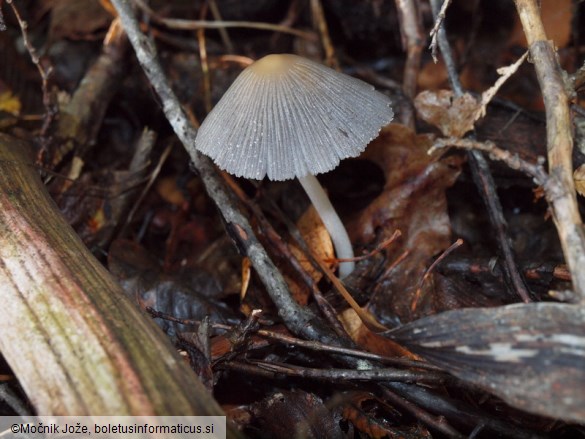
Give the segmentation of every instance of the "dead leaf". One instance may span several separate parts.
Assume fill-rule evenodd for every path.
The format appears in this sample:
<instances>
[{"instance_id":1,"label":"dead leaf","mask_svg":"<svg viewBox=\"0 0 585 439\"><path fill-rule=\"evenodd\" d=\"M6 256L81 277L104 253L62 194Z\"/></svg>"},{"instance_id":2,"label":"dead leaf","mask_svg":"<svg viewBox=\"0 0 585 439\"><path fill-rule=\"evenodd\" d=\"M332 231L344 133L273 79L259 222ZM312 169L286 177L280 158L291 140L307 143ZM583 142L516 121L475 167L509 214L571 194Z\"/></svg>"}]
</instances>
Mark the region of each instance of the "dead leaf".
<instances>
[{"instance_id":1,"label":"dead leaf","mask_svg":"<svg viewBox=\"0 0 585 439\"><path fill-rule=\"evenodd\" d=\"M444 136L451 137L462 138L465 134L473 129L477 114L480 108L480 103L471 95L467 93L460 97L456 97L452 91L448 90L442 90L438 91L424 91L418 94L414 101L415 107L421 118L430 124L438 128Z\"/></svg>"},{"instance_id":2,"label":"dead leaf","mask_svg":"<svg viewBox=\"0 0 585 439\"><path fill-rule=\"evenodd\" d=\"M20 114L21 109L22 105L18 97L14 95L10 90L0 93L0 112L5 112L17 116Z\"/></svg>"},{"instance_id":3,"label":"dead leaf","mask_svg":"<svg viewBox=\"0 0 585 439\"><path fill-rule=\"evenodd\" d=\"M298 220L296 225L303 238L313 255L331 267L331 262L334 258L334 253L332 241L320 217L312 205L311 205ZM323 276L321 271L313 267L306 255L293 241L290 245L291 252L298 260L303 269L308 273L316 284ZM308 288L305 285L298 282L291 276L286 275L285 277L295 300L302 305L307 305L310 296Z\"/></svg>"},{"instance_id":4,"label":"dead leaf","mask_svg":"<svg viewBox=\"0 0 585 439\"><path fill-rule=\"evenodd\" d=\"M572 23L574 10L574 6L572 0L541 0L540 5L540 15L546 32L547 38L553 41L556 47L563 48L567 46L571 40L572 32ZM516 16L515 26L508 43L511 46L515 45L518 46L527 47L526 38L519 19Z\"/></svg>"},{"instance_id":5,"label":"dead leaf","mask_svg":"<svg viewBox=\"0 0 585 439\"><path fill-rule=\"evenodd\" d=\"M453 241L448 213L445 192L454 182L459 174L462 158L455 156L440 159L436 156L428 156L427 151L432 143L432 136L415 134L408 128L394 123L382 132L378 139L372 142L362 157L375 163L383 169L386 179L384 190L348 227L355 243L370 243L375 239L379 242L389 238L397 229L403 233L400 241L386 250L388 268L407 250L408 255L376 283L369 306L375 308L373 313L381 318L383 323L397 318L407 322L414 317L410 310L411 302L415 296L419 281L434 257L450 246ZM424 284L421 302L426 302L425 296L432 286L432 281ZM420 304L415 314L432 312Z\"/></svg>"},{"instance_id":6,"label":"dead leaf","mask_svg":"<svg viewBox=\"0 0 585 439\"><path fill-rule=\"evenodd\" d=\"M319 397L314 394L299 390L276 392L254 406L253 411L261 424L262 437L281 437L326 438L338 438L343 436L338 423Z\"/></svg>"},{"instance_id":7,"label":"dead leaf","mask_svg":"<svg viewBox=\"0 0 585 439\"><path fill-rule=\"evenodd\" d=\"M386 338L380 335L380 331L375 331L368 329L368 327L352 308L348 308L338 316L340 321L350 337L362 349L380 355L390 357L398 357L414 359L419 359L417 357L396 343L391 342Z\"/></svg>"},{"instance_id":8,"label":"dead leaf","mask_svg":"<svg viewBox=\"0 0 585 439\"><path fill-rule=\"evenodd\" d=\"M535 303L531 304L518 304L486 309L476 308L450 311L418 320L386 334L387 337L405 346L431 363L443 368L450 373L499 397L511 405L529 412L571 422L585 423L585 308L579 306L551 303Z\"/></svg>"},{"instance_id":9,"label":"dead leaf","mask_svg":"<svg viewBox=\"0 0 585 439\"><path fill-rule=\"evenodd\" d=\"M445 87L448 83L448 74L442 59L441 59L435 64L431 59L423 65L418 75L417 82L418 89L423 90L437 90Z\"/></svg>"},{"instance_id":10,"label":"dead leaf","mask_svg":"<svg viewBox=\"0 0 585 439\"><path fill-rule=\"evenodd\" d=\"M166 202L173 205L178 206L184 205L188 202L183 191L178 187L177 183L177 179L174 177L162 177L157 180L155 188L158 195Z\"/></svg>"},{"instance_id":11,"label":"dead leaf","mask_svg":"<svg viewBox=\"0 0 585 439\"><path fill-rule=\"evenodd\" d=\"M334 257L333 245L330 236L319 215L312 205L311 205L298 220L296 225L307 245L311 250L312 254L326 262L331 261ZM317 283L323 277L321 272L313 267L313 266L307 259L305 254L298 247L293 244L291 250L302 266Z\"/></svg>"},{"instance_id":12,"label":"dead leaf","mask_svg":"<svg viewBox=\"0 0 585 439\"><path fill-rule=\"evenodd\" d=\"M100 4L99 0L87 0L83 1L69 0L44 0L44 7L52 10L49 32L51 41L57 41L63 38L67 38L75 40L80 39L87 39L98 38L94 34L101 30L104 34L113 18Z\"/></svg>"},{"instance_id":13,"label":"dead leaf","mask_svg":"<svg viewBox=\"0 0 585 439\"><path fill-rule=\"evenodd\" d=\"M108 256L108 265L111 272L116 277L126 293L143 308L149 307L157 311L168 314L180 319L199 320L210 315L210 322L231 323L237 322L231 310L217 298L223 294L218 282L208 273L201 268L193 269L188 272L169 274L163 273L159 261L150 255L147 250L132 241L116 240L111 244ZM156 323L171 334L190 329L184 325L160 319L156 319Z\"/></svg>"},{"instance_id":14,"label":"dead leaf","mask_svg":"<svg viewBox=\"0 0 585 439\"><path fill-rule=\"evenodd\" d=\"M581 196L585 196L585 165L582 165L574 171L573 178L575 183L575 187L577 191Z\"/></svg>"}]
</instances>

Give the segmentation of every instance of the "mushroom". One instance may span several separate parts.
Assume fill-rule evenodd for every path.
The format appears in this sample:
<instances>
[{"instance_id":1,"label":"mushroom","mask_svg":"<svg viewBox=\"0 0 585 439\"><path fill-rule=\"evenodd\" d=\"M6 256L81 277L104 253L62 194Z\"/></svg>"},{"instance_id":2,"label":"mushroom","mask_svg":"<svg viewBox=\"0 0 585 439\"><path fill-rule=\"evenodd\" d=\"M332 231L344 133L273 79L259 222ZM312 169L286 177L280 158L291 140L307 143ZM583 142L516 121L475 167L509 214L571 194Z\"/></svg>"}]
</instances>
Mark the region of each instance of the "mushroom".
<instances>
[{"instance_id":1,"label":"mushroom","mask_svg":"<svg viewBox=\"0 0 585 439\"><path fill-rule=\"evenodd\" d=\"M196 149L208 156L222 169L236 176L259 180L265 177L276 181L298 178L331 236L339 259L352 259L354 254L347 232L315 175L329 171L336 167L342 159L359 155L378 134L381 128L392 120L393 116L389 98L375 90L371 85L299 56L288 54L272 54L262 58L245 69L236 79L201 125L196 138ZM342 279L354 269L354 262L340 262L339 274Z\"/></svg>"}]
</instances>

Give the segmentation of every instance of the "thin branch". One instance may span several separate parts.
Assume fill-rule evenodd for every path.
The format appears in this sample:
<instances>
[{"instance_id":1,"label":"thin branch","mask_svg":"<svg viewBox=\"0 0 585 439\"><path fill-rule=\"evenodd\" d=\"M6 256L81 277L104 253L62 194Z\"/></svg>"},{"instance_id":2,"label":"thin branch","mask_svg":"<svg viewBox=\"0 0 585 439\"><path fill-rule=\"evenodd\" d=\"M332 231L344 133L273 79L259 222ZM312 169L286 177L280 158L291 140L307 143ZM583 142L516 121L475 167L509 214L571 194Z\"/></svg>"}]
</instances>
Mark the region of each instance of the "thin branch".
<instances>
[{"instance_id":1,"label":"thin branch","mask_svg":"<svg viewBox=\"0 0 585 439\"><path fill-rule=\"evenodd\" d=\"M219 28L218 31L225 46L228 53L234 53L234 48L226 28ZM218 8L216 0L209 0L207 4L212 15L215 21L219 22L223 21L219 8Z\"/></svg>"},{"instance_id":2,"label":"thin branch","mask_svg":"<svg viewBox=\"0 0 585 439\"><path fill-rule=\"evenodd\" d=\"M405 367L429 370L434 371L442 371L442 369L423 361L405 358L391 357L380 355L366 351L325 344L315 341L309 341L297 338L281 333L264 329L258 329L253 333L259 336L265 338L285 344L299 347L319 352L325 352L333 354L339 354L357 357L392 365L396 367ZM196 320L178 318L172 315L155 310L147 306L146 311L154 318L158 318L188 326L198 326L202 321ZM237 330L235 326L221 323L209 323L213 328L231 331Z\"/></svg>"},{"instance_id":3,"label":"thin branch","mask_svg":"<svg viewBox=\"0 0 585 439\"><path fill-rule=\"evenodd\" d=\"M446 11L448 7L452 0L445 0L442 5L437 15L436 13L435 23L430 33L431 39L431 43L430 47L433 59L436 64L438 61L438 52L437 48L438 36L442 28L443 23L446 15Z\"/></svg>"},{"instance_id":4,"label":"thin branch","mask_svg":"<svg viewBox=\"0 0 585 439\"><path fill-rule=\"evenodd\" d=\"M318 30L320 35L321 41L325 54L326 65L339 71L339 63L335 55L335 51L330 36L326 19L321 0L310 0L311 10L315 24L315 26Z\"/></svg>"},{"instance_id":5,"label":"thin branch","mask_svg":"<svg viewBox=\"0 0 585 439\"><path fill-rule=\"evenodd\" d=\"M480 151L472 150L467 154L473 179L482 197L488 213L491 225L497 235L498 246L504 262L504 269L505 277L516 293L526 302L530 301L529 290L520 272L507 232L507 223L504 217L501 204L497 195L495 183L491 174L487 161ZM436 34L438 42L448 73L451 84L456 96L462 96L464 91L459 79L449 43L444 28L439 24ZM431 5L437 22L442 21L440 15L446 8L449 1L445 1L439 12L440 0L431 0Z\"/></svg>"},{"instance_id":6,"label":"thin branch","mask_svg":"<svg viewBox=\"0 0 585 439\"><path fill-rule=\"evenodd\" d=\"M37 69L42 81L42 88L43 104L45 108L45 112L43 118L43 122L39 136L41 149L40 147L39 157L41 158L48 148L50 143L50 139L48 135L49 130L58 114L58 106L54 100L49 90L49 80L52 74L52 66L45 68L42 64L36 50L29 39L28 30L28 23L23 20L13 0L6 0L6 2L12 9L21 30L24 45L33 63ZM4 25L3 21L0 21L0 28Z\"/></svg>"},{"instance_id":7,"label":"thin branch","mask_svg":"<svg viewBox=\"0 0 585 439\"><path fill-rule=\"evenodd\" d=\"M425 40L423 32L422 18L418 6L418 2L411 0L395 0L396 7L399 15L400 28L403 48L407 51L407 57L404 69L403 78L403 84L402 88L405 95L412 101L416 95L421 57ZM408 126L414 127L415 119L414 109L411 105L402 116L403 123Z\"/></svg>"},{"instance_id":8,"label":"thin branch","mask_svg":"<svg viewBox=\"0 0 585 439\"><path fill-rule=\"evenodd\" d=\"M225 183L209 159L195 150L195 140L197 131L185 115L157 59L154 42L140 31L139 24L128 0L111 0L118 13L123 27L134 49L139 62L162 103L164 112L171 126L191 157L193 165L203 182L209 195L218 207L225 221L227 229L240 251L249 257L259 277L277 308L282 319L292 332L310 339L318 339L325 342L332 342L338 338L309 310L298 305L292 297L282 275L256 237L250 223L235 204L232 196L227 189Z\"/></svg>"},{"instance_id":9,"label":"thin branch","mask_svg":"<svg viewBox=\"0 0 585 439\"><path fill-rule=\"evenodd\" d=\"M585 236L582 220L579 213L572 174L572 156L573 144L569 106L569 100L563 79L563 75L552 44L547 38L536 1L532 0L514 0L527 40L531 57L543 95L547 121L547 147L550 176L559 182L561 192L551 202L553 217L556 225L566 261L572 275L573 287L580 303L585 303Z\"/></svg>"},{"instance_id":10,"label":"thin branch","mask_svg":"<svg viewBox=\"0 0 585 439\"><path fill-rule=\"evenodd\" d=\"M412 414L415 418L445 435L445 437L456 439L463 439L467 437L460 433L451 426L444 416L439 416L433 415L418 404L406 399L403 395L397 394L395 390L403 390L399 387L398 389L387 386L381 386L382 395L386 401L394 406L397 406ZM441 400L437 396L436 400ZM397 387L396 382L394 386Z\"/></svg>"},{"instance_id":11,"label":"thin branch","mask_svg":"<svg viewBox=\"0 0 585 439\"><path fill-rule=\"evenodd\" d=\"M141 0L132 0L142 11L149 15L152 21L171 29L180 30L215 29L238 28L246 28L286 33L300 37L315 42L316 38L313 33L299 30L284 26L261 22L239 21L213 21L197 20L175 19L169 19L161 17L151 9Z\"/></svg>"},{"instance_id":12,"label":"thin branch","mask_svg":"<svg viewBox=\"0 0 585 439\"><path fill-rule=\"evenodd\" d=\"M284 376L291 377L297 377L325 381L336 382L349 380L350 381L393 382L420 382L436 384L443 384L451 378L442 372L428 371L406 371L390 368L380 368L360 370L344 369L325 369L309 368L297 366L257 361L242 362L240 361L231 361L218 364L221 369L228 369L267 376L267 372L273 378Z\"/></svg>"},{"instance_id":13,"label":"thin branch","mask_svg":"<svg viewBox=\"0 0 585 439\"><path fill-rule=\"evenodd\" d=\"M469 150L476 150L489 153L491 158L505 163L509 167L524 173L533 179L535 183L546 188L553 184L549 181L549 177L541 164L534 164L522 159L517 155L497 147L495 143L490 141L479 141L467 138L465 139L451 137L447 138L440 138L435 141L428 154L433 154L436 150L451 146ZM547 198L555 198L556 192L551 192Z\"/></svg>"}]
</instances>

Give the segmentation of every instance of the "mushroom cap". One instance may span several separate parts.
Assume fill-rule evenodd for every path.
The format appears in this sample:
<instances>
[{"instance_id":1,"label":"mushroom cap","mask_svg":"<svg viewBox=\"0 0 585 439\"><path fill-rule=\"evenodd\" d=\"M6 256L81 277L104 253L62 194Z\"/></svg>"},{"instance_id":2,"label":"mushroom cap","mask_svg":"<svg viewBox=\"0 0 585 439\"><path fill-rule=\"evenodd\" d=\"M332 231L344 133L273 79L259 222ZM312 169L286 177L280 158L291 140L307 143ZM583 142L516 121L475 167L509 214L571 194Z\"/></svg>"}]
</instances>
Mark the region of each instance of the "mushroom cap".
<instances>
[{"instance_id":1,"label":"mushroom cap","mask_svg":"<svg viewBox=\"0 0 585 439\"><path fill-rule=\"evenodd\" d=\"M285 180L310 174L314 175L332 170L343 159L359 155L378 134L381 128L392 120L393 114L388 97L376 91L371 85L299 56L288 54L273 54L260 59L245 69L236 79L201 125L196 138L196 149L209 156L221 168L234 175L254 179L262 179L267 175L270 180Z\"/></svg>"}]
</instances>

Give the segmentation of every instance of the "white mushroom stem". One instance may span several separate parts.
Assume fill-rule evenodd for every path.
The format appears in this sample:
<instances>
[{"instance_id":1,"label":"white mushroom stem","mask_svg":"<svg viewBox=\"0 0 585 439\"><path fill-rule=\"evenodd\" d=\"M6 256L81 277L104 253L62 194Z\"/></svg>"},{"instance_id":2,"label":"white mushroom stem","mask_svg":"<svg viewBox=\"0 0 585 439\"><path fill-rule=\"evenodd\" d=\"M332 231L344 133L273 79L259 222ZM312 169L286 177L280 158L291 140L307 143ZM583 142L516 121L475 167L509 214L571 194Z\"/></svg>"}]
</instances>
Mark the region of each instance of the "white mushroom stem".
<instances>
[{"instance_id":1,"label":"white mushroom stem","mask_svg":"<svg viewBox=\"0 0 585 439\"><path fill-rule=\"evenodd\" d=\"M346 230L324 190L315 176L309 174L303 177L298 178L301 184L321 218L332 239L338 258L343 259L350 259L354 257L353 249ZM339 277L343 279L353 271L355 265L354 262L341 262L339 266Z\"/></svg>"}]
</instances>

